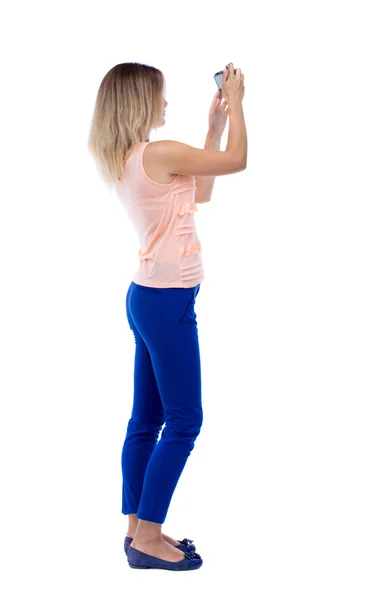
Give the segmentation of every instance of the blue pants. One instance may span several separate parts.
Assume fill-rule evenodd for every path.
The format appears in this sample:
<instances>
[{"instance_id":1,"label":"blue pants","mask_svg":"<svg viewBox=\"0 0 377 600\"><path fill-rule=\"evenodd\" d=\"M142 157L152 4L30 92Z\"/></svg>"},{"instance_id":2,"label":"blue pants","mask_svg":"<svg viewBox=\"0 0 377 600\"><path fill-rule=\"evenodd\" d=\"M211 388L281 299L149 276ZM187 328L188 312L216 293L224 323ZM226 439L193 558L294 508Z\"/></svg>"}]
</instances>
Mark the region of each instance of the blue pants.
<instances>
[{"instance_id":1,"label":"blue pants","mask_svg":"<svg viewBox=\"0 0 377 600\"><path fill-rule=\"evenodd\" d=\"M134 385L133 405L121 458L123 480L122 493L122 514L134 513L141 519L158 523L164 522L177 483L200 431L203 420L201 392L201 367L197 324L194 306L201 284L190 288L158 288L139 285L132 281L127 293L126 304L127 319L135 339ZM159 434L164 423L160 439Z\"/></svg>"}]
</instances>

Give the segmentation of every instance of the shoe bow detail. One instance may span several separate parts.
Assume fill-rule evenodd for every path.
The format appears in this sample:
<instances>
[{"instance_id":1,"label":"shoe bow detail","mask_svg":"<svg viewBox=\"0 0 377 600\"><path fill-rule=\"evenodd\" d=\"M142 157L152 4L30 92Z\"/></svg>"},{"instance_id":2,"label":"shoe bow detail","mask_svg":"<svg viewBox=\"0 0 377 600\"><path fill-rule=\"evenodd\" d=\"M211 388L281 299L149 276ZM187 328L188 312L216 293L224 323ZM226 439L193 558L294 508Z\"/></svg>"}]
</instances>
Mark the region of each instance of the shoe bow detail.
<instances>
[{"instance_id":1,"label":"shoe bow detail","mask_svg":"<svg viewBox=\"0 0 377 600\"><path fill-rule=\"evenodd\" d=\"M195 558L195 551L190 549L189 550L189 546L184 552L185 556L191 560Z\"/></svg>"}]
</instances>

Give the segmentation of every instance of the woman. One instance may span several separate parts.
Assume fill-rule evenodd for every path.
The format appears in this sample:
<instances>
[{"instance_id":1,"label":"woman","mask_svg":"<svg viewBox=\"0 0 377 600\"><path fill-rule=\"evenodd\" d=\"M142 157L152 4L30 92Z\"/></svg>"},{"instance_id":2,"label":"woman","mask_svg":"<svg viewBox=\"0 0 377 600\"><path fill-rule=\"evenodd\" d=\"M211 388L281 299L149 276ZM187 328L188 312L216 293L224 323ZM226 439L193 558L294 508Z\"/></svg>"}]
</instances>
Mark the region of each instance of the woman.
<instances>
[{"instance_id":1,"label":"woman","mask_svg":"<svg viewBox=\"0 0 377 600\"><path fill-rule=\"evenodd\" d=\"M174 141L149 141L151 129L163 126L166 105L164 76L157 68L137 63L122 63L112 68L103 79L98 90L88 146L106 183L113 187L135 227L140 240L139 265L127 292L126 304L127 318L135 339L134 394L132 411L122 452L122 513L129 517L125 548L129 565L136 568L160 568L174 570L196 569L202 565L202 560L191 540L177 540L162 533L162 528L174 490L199 433L203 422L200 358L195 302L204 274L201 256L201 244L197 237L194 217L198 203L209 201L215 176L239 172L247 167L247 138L242 106L244 91L244 76L230 64L224 69L222 90L216 93L209 114L209 129L204 150ZM230 119L228 142L225 152L218 149L229 111ZM226 101L221 105L221 95Z\"/></svg>"}]
</instances>

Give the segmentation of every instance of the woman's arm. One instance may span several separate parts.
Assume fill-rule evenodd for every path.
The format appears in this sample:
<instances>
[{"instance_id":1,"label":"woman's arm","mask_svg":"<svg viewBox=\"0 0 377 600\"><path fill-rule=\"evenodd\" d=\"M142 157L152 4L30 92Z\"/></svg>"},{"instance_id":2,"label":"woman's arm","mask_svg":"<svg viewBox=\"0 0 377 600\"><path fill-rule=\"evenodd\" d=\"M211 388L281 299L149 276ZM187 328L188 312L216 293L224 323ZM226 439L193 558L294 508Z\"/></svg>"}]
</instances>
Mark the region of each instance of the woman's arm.
<instances>
[{"instance_id":1,"label":"woman's arm","mask_svg":"<svg viewBox=\"0 0 377 600\"><path fill-rule=\"evenodd\" d=\"M196 184L195 199L196 203L201 203L210 202L213 188L215 179L216 176L206 176L202 175L200 176L195 176L196 180ZM208 131L207 134L204 149L215 150L220 150L221 137L214 132Z\"/></svg>"}]
</instances>

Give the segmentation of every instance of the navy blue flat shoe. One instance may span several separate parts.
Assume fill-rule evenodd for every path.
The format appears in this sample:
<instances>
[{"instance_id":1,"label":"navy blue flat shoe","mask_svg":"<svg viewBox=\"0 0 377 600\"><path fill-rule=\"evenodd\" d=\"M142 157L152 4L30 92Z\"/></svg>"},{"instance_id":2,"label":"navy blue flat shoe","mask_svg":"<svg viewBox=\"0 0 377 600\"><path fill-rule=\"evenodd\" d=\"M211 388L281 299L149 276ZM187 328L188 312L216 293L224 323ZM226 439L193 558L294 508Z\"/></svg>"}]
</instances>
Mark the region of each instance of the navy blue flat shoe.
<instances>
[{"instance_id":1,"label":"navy blue flat shoe","mask_svg":"<svg viewBox=\"0 0 377 600\"><path fill-rule=\"evenodd\" d=\"M196 559L194 551L185 551L185 556L182 560L175 562L165 560L154 557L138 550L130 546L128 549L127 555L128 563L131 568L142 569L161 569L177 571L192 570L197 569L202 566L203 561L200 557Z\"/></svg>"},{"instance_id":2,"label":"navy blue flat shoe","mask_svg":"<svg viewBox=\"0 0 377 600\"><path fill-rule=\"evenodd\" d=\"M178 549L184 552L189 551L189 552L194 551L195 555L195 558L200 558L200 555L195 553L196 547L192 542L194 541L187 538L182 539L184 540L177 540L180 542L178 546L176 546ZM127 556L128 550L128 549L133 539L132 537L126 536L125 540L124 541L124 549Z\"/></svg>"}]
</instances>

